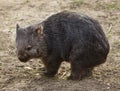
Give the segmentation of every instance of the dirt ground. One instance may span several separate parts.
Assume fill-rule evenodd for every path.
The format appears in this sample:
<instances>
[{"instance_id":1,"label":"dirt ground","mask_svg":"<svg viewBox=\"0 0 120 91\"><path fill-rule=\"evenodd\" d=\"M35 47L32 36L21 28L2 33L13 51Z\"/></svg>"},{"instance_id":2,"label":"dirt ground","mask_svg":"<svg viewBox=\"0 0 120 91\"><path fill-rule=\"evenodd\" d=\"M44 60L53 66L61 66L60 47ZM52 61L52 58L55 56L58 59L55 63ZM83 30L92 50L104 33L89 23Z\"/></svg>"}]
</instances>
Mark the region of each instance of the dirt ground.
<instances>
[{"instance_id":1,"label":"dirt ground","mask_svg":"<svg viewBox=\"0 0 120 91\"><path fill-rule=\"evenodd\" d=\"M120 1L118 0L0 0L0 91L120 91ZM49 16L63 10L70 10L72 11L81 12L90 16L98 20L102 26L106 35L108 38L111 48L107 61L103 64L95 68L93 72L93 76L82 80L80 81L70 81L66 80L66 77L70 74L70 70L69 63L63 63L56 77L52 78L48 78L41 76L43 64L41 63L40 59L35 59L31 60L27 63L21 63L17 58L15 52L16 48L15 47L15 34L16 24L19 23L22 27L40 22L45 19Z\"/></svg>"}]
</instances>

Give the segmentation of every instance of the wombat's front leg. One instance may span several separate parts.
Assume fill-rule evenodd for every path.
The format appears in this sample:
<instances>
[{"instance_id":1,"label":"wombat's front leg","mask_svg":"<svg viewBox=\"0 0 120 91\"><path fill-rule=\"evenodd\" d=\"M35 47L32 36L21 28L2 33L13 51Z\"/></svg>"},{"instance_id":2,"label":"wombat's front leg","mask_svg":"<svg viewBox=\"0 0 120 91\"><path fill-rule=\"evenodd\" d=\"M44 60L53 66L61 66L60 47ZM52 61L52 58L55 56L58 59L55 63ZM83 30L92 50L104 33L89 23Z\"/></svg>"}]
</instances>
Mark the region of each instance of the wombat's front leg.
<instances>
[{"instance_id":1,"label":"wombat's front leg","mask_svg":"<svg viewBox=\"0 0 120 91\"><path fill-rule=\"evenodd\" d=\"M46 69L46 72L45 70L44 75L48 77L52 77L57 73L59 68L62 61L61 60L58 56L52 55L46 60L43 60L44 65Z\"/></svg>"}]
</instances>

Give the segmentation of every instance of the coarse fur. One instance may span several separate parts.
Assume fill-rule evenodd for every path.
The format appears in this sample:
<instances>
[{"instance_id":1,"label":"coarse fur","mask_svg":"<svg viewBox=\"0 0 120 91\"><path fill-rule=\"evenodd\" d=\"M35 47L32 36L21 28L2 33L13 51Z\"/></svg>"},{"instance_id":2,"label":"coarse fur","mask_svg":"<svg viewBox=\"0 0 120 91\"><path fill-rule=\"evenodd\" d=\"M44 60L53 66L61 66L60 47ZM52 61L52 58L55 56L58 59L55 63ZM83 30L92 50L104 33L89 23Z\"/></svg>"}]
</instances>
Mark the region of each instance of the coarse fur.
<instances>
[{"instance_id":1,"label":"coarse fur","mask_svg":"<svg viewBox=\"0 0 120 91\"><path fill-rule=\"evenodd\" d=\"M99 23L95 20L85 15L76 13L74 12L65 11L58 13L51 16L41 23L27 27L28 28L20 28L17 24L17 35L16 39L17 49L18 58L22 61L25 62L32 58L41 58L45 66L46 70L45 75L48 76L54 76L57 72L61 63L61 62L65 61L70 62L71 66L71 74L68 78L68 79L77 80L81 79L91 74L94 67L105 62L108 54L109 52L109 44L107 39ZM39 28L39 26L41 26L44 28Z\"/></svg>"}]
</instances>

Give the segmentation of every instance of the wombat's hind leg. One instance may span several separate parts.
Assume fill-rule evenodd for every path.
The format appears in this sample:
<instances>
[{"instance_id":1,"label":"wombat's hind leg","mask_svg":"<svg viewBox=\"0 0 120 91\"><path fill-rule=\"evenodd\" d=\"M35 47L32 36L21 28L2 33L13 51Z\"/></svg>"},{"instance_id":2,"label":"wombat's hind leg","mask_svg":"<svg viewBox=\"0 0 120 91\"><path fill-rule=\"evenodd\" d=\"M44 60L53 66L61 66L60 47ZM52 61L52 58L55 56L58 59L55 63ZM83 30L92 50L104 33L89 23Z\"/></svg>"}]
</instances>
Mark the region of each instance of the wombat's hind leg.
<instances>
[{"instance_id":1,"label":"wombat's hind leg","mask_svg":"<svg viewBox=\"0 0 120 91\"><path fill-rule=\"evenodd\" d=\"M71 63L71 73L69 77L66 79L71 80L81 80L81 73L79 73L83 70L82 69L78 63L72 62Z\"/></svg>"},{"instance_id":2,"label":"wombat's hind leg","mask_svg":"<svg viewBox=\"0 0 120 91\"><path fill-rule=\"evenodd\" d=\"M72 63L71 64L71 75L66 79L71 80L81 80L86 77L88 77L92 75L92 72L93 68L82 68L79 63L75 62L77 63L74 62Z\"/></svg>"},{"instance_id":3,"label":"wombat's hind leg","mask_svg":"<svg viewBox=\"0 0 120 91\"><path fill-rule=\"evenodd\" d=\"M93 68L84 68L81 72L81 79L85 79L84 78L92 76L92 74Z\"/></svg>"}]
</instances>

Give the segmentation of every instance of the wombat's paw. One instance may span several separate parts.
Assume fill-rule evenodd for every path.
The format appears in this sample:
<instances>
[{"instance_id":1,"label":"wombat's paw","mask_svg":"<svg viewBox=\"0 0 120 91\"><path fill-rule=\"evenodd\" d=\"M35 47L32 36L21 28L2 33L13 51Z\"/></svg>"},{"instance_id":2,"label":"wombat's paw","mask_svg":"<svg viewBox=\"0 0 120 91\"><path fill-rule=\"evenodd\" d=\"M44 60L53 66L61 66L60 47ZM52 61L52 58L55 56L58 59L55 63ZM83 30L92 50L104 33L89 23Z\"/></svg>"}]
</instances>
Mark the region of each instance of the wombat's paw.
<instances>
[{"instance_id":1,"label":"wombat's paw","mask_svg":"<svg viewBox=\"0 0 120 91\"><path fill-rule=\"evenodd\" d=\"M92 72L93 68L89 68L81 72L81 77L84 78L92 76Z\"/></svg>"},{"instance_id":2,"label":"wombat's paw","mask_svg":"<svg viewBox=\"0 0 120 91\"><path fill-rule=\"evenodd\" d=\"M92 69L85 69L87 70L83 70L80 74L73 74L72 72L72 76L71 74L67 79L68 80L81 80L85 78L93 76L92 75Z\"/></svg>"},{"instance_id":3,"label":"wombat's paw","mask_svg":"<svg viewBox=\"0 0 120 91\"><path fill-rule=\"evenodd\" d=\"M54 77L55 74L51 73L49 73L45 71L44 73L43 71L43 75L47 77Z\"/></svg>"},{"instance_id":4,"label":"wombat's paw","mask_svg":"<svg viewBox=\"0 0 120 91\"><path fill-rule=\"evenodd\" d=\"M68 75L67 80L73 80L72 77L73 76L69 76Z\"/></svg>"},{"instance_id":5,"label":"wombat's paw","mask_svg":"<svg viewBox=\"0 0 120 91\"><path fill-rule=\"evenodd\" d=\"M67 80L82 80L82 79L81 75L80 77L76 77L69 75L71 76L67 77Z\"/></svg>"}]
</instances>

